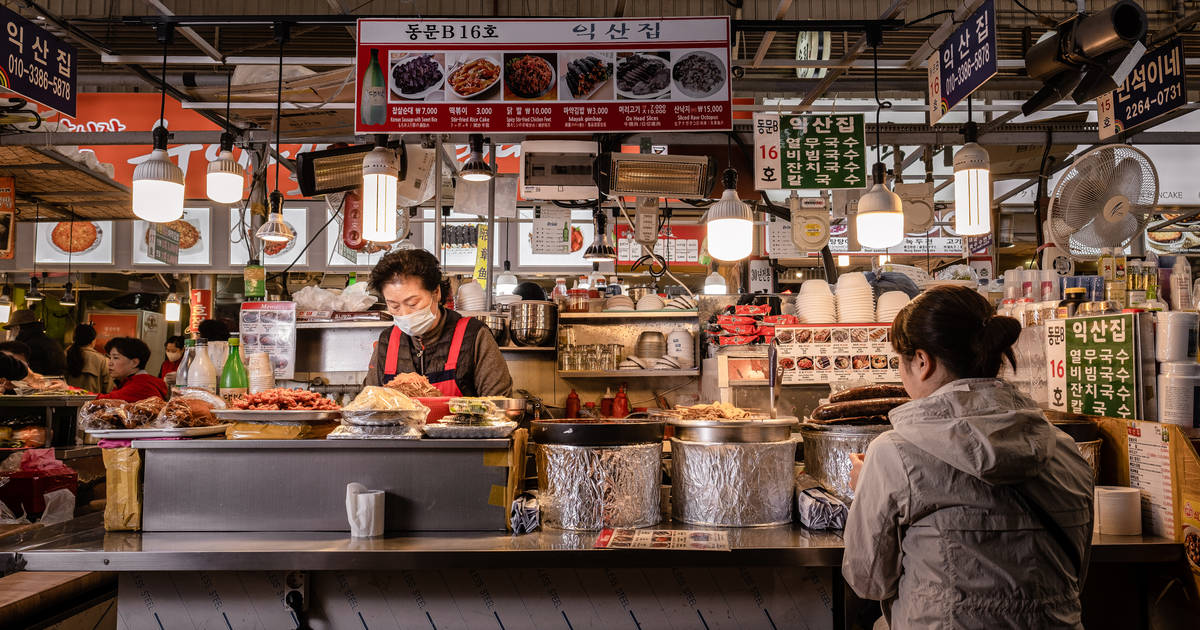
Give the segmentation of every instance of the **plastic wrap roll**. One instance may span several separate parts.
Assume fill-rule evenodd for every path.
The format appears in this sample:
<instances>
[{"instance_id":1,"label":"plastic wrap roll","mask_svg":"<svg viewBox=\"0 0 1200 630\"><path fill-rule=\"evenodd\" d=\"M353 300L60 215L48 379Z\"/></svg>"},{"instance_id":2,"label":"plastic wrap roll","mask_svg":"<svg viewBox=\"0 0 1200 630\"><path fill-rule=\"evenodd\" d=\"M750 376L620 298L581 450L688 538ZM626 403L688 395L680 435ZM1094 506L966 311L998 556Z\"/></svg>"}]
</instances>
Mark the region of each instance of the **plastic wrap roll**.
<instances>
[{"instance_id":1,"label":"plastic wrap roll","mask_svg":"<svg viewBox=\"0 0 1200 630\"><path fill-rule=\"evenodd\" d=\"M754 443L706 443L685 441L672 438L672 508L674 517L681 521L694 524L736 527L775 525L791 522L796 444L794 440Z\"/></svg>"},{"instance_id":2,"label":"plastic wrap roll","mask_svg":"<svg viewBox=\"0 0 1200 630\"><path fill-rule=\"evenodd\" d=\"M651 526L660 521L660 465L662 446L660 442L629 446L595 447L541 444L537 448L537 464L543 524L562 529L596 531L605 528L634 528Z\"/></svg>"}]
</instances>

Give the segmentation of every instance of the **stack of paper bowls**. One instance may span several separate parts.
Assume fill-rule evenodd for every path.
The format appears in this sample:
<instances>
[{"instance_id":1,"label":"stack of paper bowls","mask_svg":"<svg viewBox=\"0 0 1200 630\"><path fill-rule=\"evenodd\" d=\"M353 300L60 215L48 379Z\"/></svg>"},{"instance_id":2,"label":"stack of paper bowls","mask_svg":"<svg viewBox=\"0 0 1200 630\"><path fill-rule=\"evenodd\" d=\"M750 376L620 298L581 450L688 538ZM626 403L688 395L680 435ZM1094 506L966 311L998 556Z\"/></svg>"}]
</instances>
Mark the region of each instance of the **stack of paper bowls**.
<instances>
[{"instance_id":1,"label":"stack of paper bowls","mask_svg":"<svg viewBox=\"0 0 1200 630\"><path fill-rule=\"evenodd\" d=\"M462 312L481 311L485 309L486 303L486 296L482 287L478 282L473 279L460 285L457 292L455 306L457 311Z\"/></svg>"},{"instance_id":2,"label":"stack of paper bowls","mask_svg":"<svg viewBox=\"0 0 1200 630\"><path fill-rule=\"evenodd\" d=\"M853 272L840 275L837 284L837 301L839 321L843 323L867 323L875 321L876 316L873 289L863 274L859 272Z\"/></svg>"},{"instance_id":3,"label":"stack of paper bowls","mask_svg":"<svg viewBox=\"0 0 1200 630\"><path fill-rule=\"evenodd\" d=\"M624 295L617 295L611 297L606 300L604 310L613 312L622 311L634 311L634 301L628 296Z\"/></svg>"},{"instance_id":4,"label":"stack of paper bowls","mask_svg":"<svg viewBox=\"0 0 1200 630\"><path fill-rule=\"evenodd\" d=\"M877 316L876 321L881 322L891 323L900 310L911 300L906 293L902 291L888 291L879 296L877 304Z\"/></svg>"},{"instance_id":5,"label":"stack of paper bowls","mask_svg":"<svg viewBox=\"0 0 1200 630\"><path fill-rule=\"evenodd\" d=\"M655 294L647 294L637 301L636 310L641 311L652 311L663 310L665 303L662 298Z\"/></svg>"},{"instance_id":6,"label":"stack of paper bowls","mask_svg":"<svg viewBox=\"0 0 1200 630\"><path fill-rule=\"evenodd\" d=\"M837 307L828 282L820 279L811 279L804 282L794 301L795 305L795 314L801 323L812 324L822 324L837 323Z\"/></svg>"}]
</instances>

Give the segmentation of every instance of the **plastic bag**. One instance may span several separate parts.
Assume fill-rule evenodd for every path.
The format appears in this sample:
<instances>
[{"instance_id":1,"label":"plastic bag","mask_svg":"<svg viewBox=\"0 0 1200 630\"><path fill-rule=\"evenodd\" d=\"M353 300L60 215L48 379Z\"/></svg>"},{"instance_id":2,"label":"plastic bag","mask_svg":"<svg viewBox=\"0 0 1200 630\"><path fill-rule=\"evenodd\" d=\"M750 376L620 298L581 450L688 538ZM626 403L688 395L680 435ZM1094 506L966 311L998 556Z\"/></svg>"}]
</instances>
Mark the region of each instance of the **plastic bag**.
<instances>
[{"instance_id":1,"label":"plastic bag","mask_svg":"<svg viewBox=\"0 0 1200 630\"><path fill-rule=\"evenodd\" d=\"M807 528L816 530L831 529L841 529L845 527L845 522L848 515L848 508L845 503L822 489L814 487L803 490L797 493L797 510L798 520Z\"/></svg>"},{"instance_id":2,"label":"plastic bag","mask_svg":"<svg viewBox=\"0 0 1200 630\"><path fill-rule=\"evenodd\" d=\"M132 428L139 427L152 424L167 403L162 398L156 397L151 397L139 401L128 406L129 419L128 426Z\"/></svg>"},{"instance_id":3,"label":"plastic bag","mask_svg":"<svg viewBox=\"0 0 1200 630\"><path fill-rule=\"evenodd\" d=\"M503 397L460 397L449 400L449 408L452 413L457 414L492 417L503 416L504 412L502 405Z\"/></svg>"},{"instance_id":4,"label":"plastic bag","mask_svg":"<svg viewBox=\"0 0 1200 630\"><path fill-rule=\"evenodd\" d=\"M427 413L429 409L416 400L397 390L385 387L373 386L367 386L348 404L343 407L343 411L374 411L381 410L406 411L425 410Z\"/></svg>"},{"instance_id":5,"label":"plastic bag","mask_svg":"<svg viewBox=\"0 0 1200 630\"><path fill-rule=\"evenodd\" d=\"M293 294L293 300L296 304L297 310L302 311L331 311L336 310L335 305L339 296L335 293L329 290L316 286L303 286L303 288Z\"/></svg>"},{"instance_id":6,"label":"plastic bag","mask_svg":"<svg viewBox=\"0 0 1200 630\"><path fill-rule=\"evenodd\" d=\"M146 426L157 428L199 427L216 425L218 422L212 412L212 406L208 401L197 398L181 397L174 397L163 406L159 414L152 423Z\"/></svg>"},{"instance_id":7,"label":"plastic bag","mask_svg":"<svg viewBox=\"0 0 1200 630\"><path fill-rule=\"evenodd\" d=\"M377 302L376 298L368 293L370 287L365 283L356 283L348 287L337 296L334 302L335 307L333 310L345 312L353 312L366 311Z\"/></svg>"},{"instance_id":8,"label":"plastic bag","mask_svg":"<svg viewBox=\"0 0 1200 630\"><path fill-rule=\"evenodd\" d=\"M91 401L81 406L78 415L79 427L88 430L121 429L128 428L130 417L126 401L107 399Z\"/></svg>"},{"instance_id":9,"label":"plastic bag","mask_svg":"<svg viewBox=\"0 0 1200 630\"><path fill-rule=\"evenodd\" d=\"M105 531L135 531L140 530L142 508L140 479L141 465L141 457L139 449L127 448L102 448L102 456L106 472L107 495L104 516Z\"/></svg>"},{"instance_id":10,"label":"plastic bag","mask_svg":"<svg viewBox=\"0 0 1200 630\"><path fill-rule=\"evenodd\" d=\"M43 525L52 525L70 520L74 517L75 503L75 494L69 490L62 488L44 494L45 508L38 522Z\"/></svg>"},{"instance_id":11,"label":"plastic bag","mask_svg":"<svg viewBox=\"0 0 1200 630\"><path fill-rule=\"evenodd\" d=\"M226 409L227 406L223 398L206 390L197 388L183 388L176 390L171 399L194 399L206 402L212 409Z\"/></svg>"},{"instance_id":12,"label":"plastic bag","mask_svg":"<svg viewBox=\"0 0 1200 630\"><path fill-rule=\"evenodd\" d=\"M375 426L342 424L338 426L328 434L327 439L420 439L423 434L421 426L409 424Z\"/></svg>"}]
</instances>

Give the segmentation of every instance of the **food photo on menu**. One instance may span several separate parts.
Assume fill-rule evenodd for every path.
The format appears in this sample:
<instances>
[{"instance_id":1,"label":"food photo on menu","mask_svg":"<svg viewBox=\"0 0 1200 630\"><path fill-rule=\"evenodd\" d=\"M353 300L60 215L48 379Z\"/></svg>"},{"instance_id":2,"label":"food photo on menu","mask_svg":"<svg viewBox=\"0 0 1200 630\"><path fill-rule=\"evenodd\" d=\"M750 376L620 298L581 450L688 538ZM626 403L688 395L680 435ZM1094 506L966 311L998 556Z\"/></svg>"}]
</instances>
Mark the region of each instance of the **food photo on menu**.
<instances>
[{"instance_id":1,"label":"food photo on menu","mask_svg":"<svg viewBox=\"0 0 1200 630\"><path fill-rule=\"evenodd\" d=\"M564 77L559 86L560 100L593 100L597 101L612 100L616 97L613 79L613 54L606 52L573 52L571 53L559 53L559 76Z\"/></svg>"},{"instance_id":2,"label":"food photo on menu","mask_svg":"<svg viewBox=\"0 0 1200 630\"><path fill-rule=\"evenodd\" d=\"M420 53L393 51L389 53L390 72L388 74L389 87L388 94L390 103L399 103L411 101L439 101L444 100L443 88L446 82L446 72L445 67L446 55L442 53Z\"/></svg>"},{"instance_id":3,"label":"food photo on menu","mask_svg":"<svg viewBox=\"0 0 1200 630\"><path fill-rule=\"evenodd\" d=\"M556 100L557 94L553 89L557 81L557 73L555 69L557 61L557 53L505 53L504 58L504 101L541 100Z\"/></svg>"},{"instance_id":4,"label":"food photo on menu","mask_svg":"<svg viewBox=\"0 0 1200 630\"><path fill-rule=\"evenodd\" d=\"M622 99L639 100L667 99L671 97L671 53L666 51L659 52L626 52L618 53L616 69L616 85L618 97Z\"/></svg>"},{"instance_id":5,"label":"food photo on menu","mask_svg":"<svg viewBox=\"0 0 1200 630\"><path fill-rule=\"evenodd\" d=\"M447 101L485 101L498 99L502 77L500 61L497 55L471 52L467 53L446 53L449 74L447 81Z\"/></svg>"}]
</instances>

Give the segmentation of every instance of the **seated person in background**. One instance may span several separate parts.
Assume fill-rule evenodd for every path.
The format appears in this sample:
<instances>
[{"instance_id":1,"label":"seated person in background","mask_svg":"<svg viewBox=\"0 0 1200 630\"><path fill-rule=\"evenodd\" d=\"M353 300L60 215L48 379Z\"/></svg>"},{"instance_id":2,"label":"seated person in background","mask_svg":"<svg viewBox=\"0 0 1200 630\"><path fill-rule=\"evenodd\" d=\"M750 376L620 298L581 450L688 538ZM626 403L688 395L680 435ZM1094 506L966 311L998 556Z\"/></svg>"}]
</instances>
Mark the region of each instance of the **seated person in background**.
<instances>
[{"instance_id":1,"label":"seated person in background","mask_svg":"<svg viewBox=\"0 0 1200 630\"><path fill-rule=\"evenodd\" d=\"M97 335L94 327L88 324L81 324L75 327L72 344L68 348L66 354L66 380L69 385L96 393L103 393L111 389L106 357L92 347Z\"/></svg>"},{"instance_id":2,"label":"seated person in background","mask_svg":"<svg viewBox=\"0 0 1200 630\"><path fill-rule=\"evenodd\" d=\"M144 368L150 357L150 349L142 340L129 337L117 337L108 341L104 347L108 357L108 366L109 372L117 386L112 392L98 396L97 399L117 399L129 402L135 402L151 397L168 398L169 391L164 381L146 372Z\"/></svg>"},{"instance_id":3,"label":"seated person in background","mask_svg":"<svg viewBox=\"0 0 1200 630\"><path fill-rule=\"evenodd\" d=\"M34 354L29 345L19 341L9 341L0 343L0 353L20 362L26 369L26 377L18 379L8 379L12 381L19 381L31 388L39 390L52 389L60 389L66 386L60 381L47 379L33 370L30 366L30 357ZM16 393L14 384L10 381L2 391L6 394Z\"/></svg>"},{"instance_id":4,"label":"seated person in background","mask_svg":"<svg viewBox=\"0 0 1200 630\"><path fill-rule=\"evenodd\" d=\"M31 350L26 362L34 372L50 376L62 376L65 372L65 353L61 345L46 334L44 325L30 309L21 309L13 312L9 322L4 328L10 330L15 329L17 333L14 339L27 345Z\"/></svg>"},{"instance_id":5,"label":"seated person in background","mask_svg":"<svg viewBox=\"0 0 1200 630\"><path fill-rule=\"evenodd\" d=\"M184 352L185 344L185 340L183 336L179 335L168 337L165 343L165 357L161 365L159 377L167 381L167 375L175 373L178 368Z\"/></svg>"},{"instance_id":6,"label":"seated person in background","mask_svg":"<svg viewBox=\"0 0 1200 630\"><path fill-rule=\"evenodd\" d=\"M11 382L25 379L28 374L28 369L24 361L11 354L0 349L0 393L8 393L12 387Z\"/></svg>"}]
</instances>

